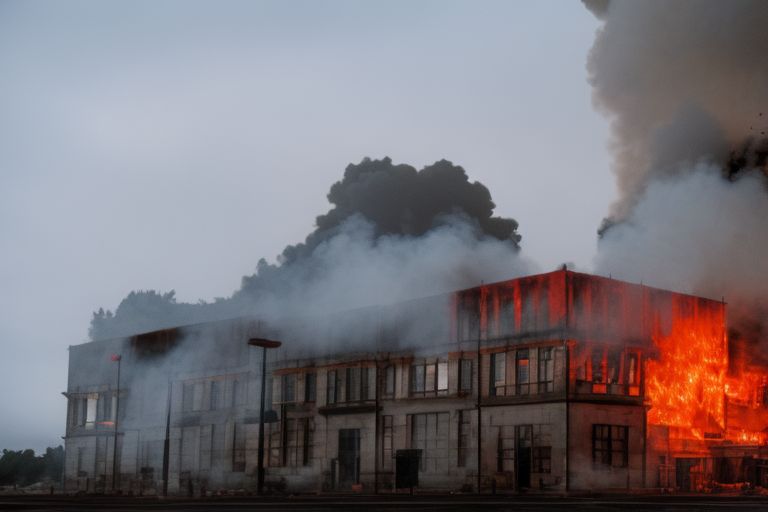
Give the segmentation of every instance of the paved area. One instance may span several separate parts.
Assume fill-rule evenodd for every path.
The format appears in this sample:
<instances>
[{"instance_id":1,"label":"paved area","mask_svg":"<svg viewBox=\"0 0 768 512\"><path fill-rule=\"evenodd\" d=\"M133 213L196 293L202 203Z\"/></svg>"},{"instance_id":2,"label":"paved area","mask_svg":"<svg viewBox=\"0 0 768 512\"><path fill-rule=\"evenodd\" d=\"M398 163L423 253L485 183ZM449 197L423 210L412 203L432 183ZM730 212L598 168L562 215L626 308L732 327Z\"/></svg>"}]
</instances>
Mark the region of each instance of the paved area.
<instances>
[{"instance_id":1,"label":"paved area","mask_svg":"<svg viewBox=\"0 0 768 512\"><path fill-rule=\"evenodd\" d=\"M658 512L743 510L765 512L768 508L768 497L720 496L639 496L589 497L535 497L517 496L511 497L441 496L437 497L417 496L391 496L309 497L260 499L253 497L208 498L195 500L115 497L85 497L79 498L48 496L10 496L0 497L0 510L39 511L109 511L136 511L140 510L157 511L200 512L210 510L225 510L230 512L249 511L278 511L283 512L325 510L362 510L369 512L400 510L411 511L437 510L442 511L557 511L594 511L603 512L654 511Z\"/></svg>"}]
</instances>

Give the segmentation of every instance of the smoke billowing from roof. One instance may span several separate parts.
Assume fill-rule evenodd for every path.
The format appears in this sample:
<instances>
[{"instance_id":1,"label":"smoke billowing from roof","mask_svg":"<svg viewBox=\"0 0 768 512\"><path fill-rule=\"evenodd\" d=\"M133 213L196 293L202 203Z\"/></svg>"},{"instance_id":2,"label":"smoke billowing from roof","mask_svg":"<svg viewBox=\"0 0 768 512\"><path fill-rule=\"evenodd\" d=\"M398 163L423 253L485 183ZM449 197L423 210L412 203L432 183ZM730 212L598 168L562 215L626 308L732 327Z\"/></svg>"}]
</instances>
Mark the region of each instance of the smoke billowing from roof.
<instances>
[{"instance_id":1,"label":"smoke billowing from roof","mask_svg":"<svg viewBox=\"0 0 768 512\"><path fill-rule=\"evenodd\" d=\"M727 167L730 160L735 169L765 164L765 136L768 131L768 41L765 28L768 24L768 3L761 0L708 0L644 1L586 0L584 4L604 22L598 33L588 61L588 70L595 104L610 118L612 125L614 165L620 195L611 215L616 221L625 218L652 180L690 172L698 162L709 161Z\"/></svg>"},{"instance_id":2,"label":"smoke billowing from roof","mask_svg":"<svg viewBox=\"0 0 768 512\"><path fill-rule=\"evenodd\" d=\"M619 197L602 229L596 266L599 271L632 280L718 298L724 295L729 304L730 324L758 340L765 331L761 325L768 309L768 231L765 224L768 207L766 156L768 152L768 3L759 0L595 1L584 2L602 22L589 58L588 69L596 106L604 111L612 122L612 147Z\"/></svg>"},{"instance_id":3,"label":"smoke billowing from roof","mask_svg":"<svg viewBox=\"0 0 768 512\"><path fill-rule=\"evenodd\" d=\"M520 258L516 220L493 216L494 204L487 188L479 182L470 182L464 170L443 159L418 171L409 165L396 165L388 158L373 160L367 158L358 164L348 165L343 179L332 186L328 195L332 208L316 219L316 228L303 243L286 247L275 265L260 259L255 274L243 278L242 287L229 298L210 303L186 304L176 302L172 293L131 292L113 314L101 311L95 313L91 328L91 339L122 336L170 326L194 323L241 315L260 315L271 319L301 316L321 315L340 310L394 302L441 293L478 284L482 280L488 281L506 279L530 271L529 265Z\"/></svg>"}]
</instances>

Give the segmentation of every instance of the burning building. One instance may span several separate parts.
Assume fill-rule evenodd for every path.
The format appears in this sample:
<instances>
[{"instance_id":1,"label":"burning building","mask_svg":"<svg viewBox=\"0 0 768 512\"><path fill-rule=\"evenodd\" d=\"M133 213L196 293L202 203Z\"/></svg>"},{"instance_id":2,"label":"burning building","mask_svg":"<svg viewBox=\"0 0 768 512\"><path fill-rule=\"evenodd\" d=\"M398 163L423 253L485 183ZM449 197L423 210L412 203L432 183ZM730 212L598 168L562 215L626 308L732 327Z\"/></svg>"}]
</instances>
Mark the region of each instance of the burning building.
<instances>
[{"instance_id":1,"label":"burning building","mask_svg":"<svg viewBox=\"0 0 768 512\"><path fill-rule=\"evenodd\" d=\"M350 491L391 492L404 485L436 490L517 491L525 489L555 492L604 489L673 488L688 491L728 482L768 486L768 370L751 367L727 341L726 303L562 269L390 306L347 312L330 318L264 322L249 317L182 327L70 347L65 481L69 490L185 494L255 488L261 384L261 352L247 346L249 336L281 338L283 346L269 352L264 463L268 488L299 492Z\"/></svg>"}]
</instances>

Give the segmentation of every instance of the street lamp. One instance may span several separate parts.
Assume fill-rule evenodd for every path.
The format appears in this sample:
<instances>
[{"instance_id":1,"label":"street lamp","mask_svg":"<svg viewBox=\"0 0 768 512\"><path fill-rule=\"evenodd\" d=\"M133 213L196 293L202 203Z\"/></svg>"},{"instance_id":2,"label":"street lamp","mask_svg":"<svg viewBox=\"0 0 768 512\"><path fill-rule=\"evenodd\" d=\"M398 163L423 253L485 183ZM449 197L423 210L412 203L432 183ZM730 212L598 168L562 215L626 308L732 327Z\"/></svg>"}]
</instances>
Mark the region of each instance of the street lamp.
<instances>
[{"instance_id":1,"label":"street lamp","mask_svg":"<svg viewBox=\"0 0 768 512\"><path fill-rule=\"evenodd\" d=\"M120 371L122 358L120 354L113 354L110 358L112 362L117 362L117 382L115 398L116 402L115 407L114 430L113 445L112 486L112 493L114 493L116 488L117 472L117 444L118 432L119 410L120 380Z\"/></svg>"},{"instance_id":2,"label":"street lamp","mask_svg":"<svg viewBox=\"0 0 768 512\"><path fill-rule=\"evenodd\" d=\"M266 353L267 349L278 348L282 343L278 341L261 338L251 338L248 342L249 345L262 348L262 363L261 386L259 425L257 478L257 493L259 496L263 495L264 479L264 425L266 377Z\"/></svg>"}]
</instances>

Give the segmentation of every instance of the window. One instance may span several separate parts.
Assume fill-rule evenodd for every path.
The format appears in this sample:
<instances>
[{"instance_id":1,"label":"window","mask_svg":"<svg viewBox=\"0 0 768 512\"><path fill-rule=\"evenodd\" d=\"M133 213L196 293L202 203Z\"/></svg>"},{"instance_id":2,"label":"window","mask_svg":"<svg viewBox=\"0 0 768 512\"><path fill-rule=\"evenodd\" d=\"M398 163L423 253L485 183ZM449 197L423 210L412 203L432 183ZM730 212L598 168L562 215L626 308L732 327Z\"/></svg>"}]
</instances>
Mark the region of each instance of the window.
<instances>
[{"instance_id":1,"label":"window","mask_svg":"<svg viewBox=\"0 0 768 512\"><path fill-rule=\"evenodd\" d=\"M496 314L494 297L489 293L485 298L486 329L486 338L489 339L498 336L497 327L497 320L498 318Z\"/></svg>"},{"instance_id":2,"label":"window","mask_svg":"<svg viewBox=\"0 0 768 512\"><path fill-rule=\"evenodd\" d=\"M305 374L304 400L306 402L314 402L316 398L316 374L313 372Z\"/></svg>"},{"instance_id":3,"label":"window","mask_svg":"<svg viewBox=\"0 0 768 512\"><path fill-rule=\"evenodd\" d=\"M503 396L505 394L506 378L506 353L502 352L491 354L491 370L492 374L491 379L491 395L499 395Z\"/></svg>"},{"instance_id":4,"label":"window","mask_svg":"<svg viewBox=\"0 0 768 512\"><path fill-rule=\"evenodd\" d=\"M628 426L622 426L598 424L594 424L592 430L592 453L594 466L611 467L627 467L628 463Z\"/></svg>"},{"instance_id":5,"label":"window","mask_svg":"<svg viewBox=\"0 0 768 512\"><path fill-rule=\"evenodd\" d=\"M276 466L297 467L310 465L314 455L314 418L287 418L282 423L283 429L278 428L271 436L270 445L270 466ZM283 449L281 454L281 446Z\"/></svg>"},{"instance_id":6,"label":"window","mask_svg":"<svg viewBox=\"0 0 768 512\"><path fill-rule=\"evenodd\" d=\"M346 369L346 375L345 402L356 402L373 399L372 392L373 391L369 385L370 376L373 375L368 368L354 367Z\"/></svg>"},{"instance_id":7,"label":"window","mask_svg":"<svg viewBox=\"0 0 768 512\"><path fill-rule=\"evenodd\" d=\"M418 363L411 367L411 396L433 396L446 395L448 390L448 366L447 362Z\"/></svg>"},{"instance_id":8,"label":"window","mask_svg":"<svg viewBox=\"0 0 768 512\"><path fill-rule=\"evenodd\" d=\"M480 322L479 321L479 296L467 294L459 300L457 316L458 337L459 341L470 341L478 339Z\"/></svg>"},{"instance_id":9,"label":"window","mask_svg":"<svg viewBox=\"0 0 768 512\"><path fill-rule=\"evenodd\" d=\"M499 426L497 445L497 472L510 472L514 471L515 455L515 434L516 430L515 426L509 425Z\"/></svg>"},{"instance_id":10,"label":"window","mask_svg":"<svg viewBox=\"0 0 768 512\"><path fill-rule=\"evenodd\" d=\"M268 424L269 430L269 446L268 450L269 456L269 461L268 463L270 467L278 467L282 465L283 427L285 421L280 421L278 422Z\"/></svg>"},{"instance_id":11,"label":"window","mask_svg":"<svg viewBox=\"0 0 768 512\"><path fill-rule=\"evenodd\" d=\"M346 368L346 401L348 402L361 401L361 389L362 383L361 372L362 368Z\"/></svg>"},{"instance_id":12,"label":"window","mask_svg":"<svg viewBox=\"0 0 768 512\"><path fill-rule=\"evenodd\" d=\"M232 401L231 405L234 407L242 405L244 400L244 394L243 383L238 379L232 380Z\"/></svg>"},{"instance_id":13,"label":"window","mask_svg":"<svg viewBox=\"0 0 768 512\"><path fill-rule=\"evenodd\" d=\"M95 424L96 420L97 411L98 393L88 393L86 401L86 407L85 424L86 428L93 428Z\"/></svg>"},{"instance_id":14,"label":"window","mask_svg":"<svg viewBox=\"0 0 768 512\"><path fill-rule=\"evenodd\" d=\"M381 417L382 423L382 440L381 463L381 469L386 470L392 470L393 464L393 416L389 415L385 415Z\"/></svg>"},{"instance_id":15,"label":"window","mask_svg":"<svg viewBox=\"0 0 768 512\"><path fill-rule=\"evenodd\" d=\"M638 359L637 354L630 354L628 358L628 362L627 383L631 386L638 384L637 371L637 365Z\"/></svg>"},{"instance_id":16,"label":"window","mask_svg":"<svg viewBox=\"0 0 768 512\"><path fill-rule=\"evenodd\" d=\"M300 426L298 420L290 418L285 420L285 437L284 441L285 451L283 463L284 466L293 467L298 466L298 455L300 447Z\"/></svg>"},{"instance_id":17,"label":"window","mask_svg":"<svg viewBox=\"0 0 768 512\"><path fill-rule=\"evenodd\" d=\"M551 446L534 446L532 454L532 471L538 473L551 473Z\"/></svg>"},{"instance_id":18,"label":"window","mask_svg":"<svg viewBox=\"0 0 768 512\"><path fill-rule=\"evenodd\" d=\"M538 392L552 392L554 389L554 379L553 375L554 371L553 348L549 347L544 348L539 348L538 353Z\"/></svg>"},{"instance_id":19,"label":"window","mask_svg":"<svg viewBox=\"0 0 768 512\"><path fill-rule=\"evenodd\" d=\"M86 447L78 447L77 452L77 477L84 477L88 476L88 472L86 468Z\"/></svg>"},{"instance_id":20,"label":"window","mask_svg":"<svg viewBox=\"0 0 768 512\"><path fill-rule=\"evenodd\" d=\"M639 378L638 371L638 354L634 353L629 353L627 360L627 374L628 394L631 396L639 396L640 394Z\"/></svg>"},{"instance_id":21,"label":"window","mask_svg":"<svg viewBox=\"0 0 768 512\"><path fill-rule=\"evenodd\" d=\"M224 381L220 380L211 380L210 395L210 410L218 410L224 408Z\"/></svg>"},{"instance_id":22,"label":"window","mask_svg":"<svg viewBox=\"0 0 768 512\"><path fill-rule=\"evenodd\" d=\"M606 372L607 382L610 384L615 384L619 382L619 378L621 355L621 351L613 349L614 350L607 350L606 363Z\"/></svg>"},{"instance_id":23,"label":"window","mask_svg":"<svg viewBox=\"0 0 768 512\"><path fill-rule=\"evenodd\" d=\"M245 471L245 467L246 461L245 462L246 443L245 426L235 422L233 432L232 463L232 472L241 472Z\"/></svg>"},{"instance_id":24,"label":"window","mask_svg":"<svg viewBox=\"0 0 768 512\"><path fill-rule=\"evenodd\" d=\"M303 437L302 464L305 466L310 465L314 455L314 418L302 418L303 428Z\"/></svg>"},{"instance_id":25,"label":"window","mask_svg":"<svg viewBox=\"0 0 768 512\"><path fill-rule=\"evenodd\" d=\"M384 389L383 396L389 398L393 398L395 394L395 367L392 365L388 365L384 370Z\"/></svg>"},{"instance_id":26,"label":"window","mask_svg":"<svg viewBox=\"0 0 768 512\"><path fill-rule=\"evenodd\" d=\"M458 410L459 417L458 420L458 454L457 467L465 467L467 462L469 450L469 442L471 434L471 425L470 423L472 410Z\"/></svg>"},{"instance_id":27,"label":"window","mask_svg":"<svg viewBox=\"0 0 768 512\"><path fill-rule=\"evenodd\" d=\"M503 290L500 299L500 310L499 314L500 334L502 336L509 336L515 333L515 319L514 292L511 290Z\"/></svg>"},{"instance_id":28,"label":"window","mask_svg":"<svg viewBox=\"0 0 768 512\"><path fill-rule=\"evenodd\" d=\"M107 392L99 394L97 406L97 417L96 419L97 423L107 423L114 420L114 413L113 409L116 404L111 392Z\"/></svg>"},{"instance_id":29,"label":"window","mask_svg":"<svg viewBox=\"0 0 768 512\"><path fill-rule=\"evenodd\" d=\"M296 402L296 385L297 375L294 373L282 375L281 380L281 402Z\"/></svg>"},{"instance_id":30,"label":"window","mask_svg":"<svg viewBox=\"0 0 768 512\"><path fill-rule=\"evenodd\" d=\"M529 382L530 376L530 368L529 351L527 350L518 350L516 353L516 390L518 394L530 394L530 386Z\"/></svg>"},{"instance_id":31,"label":"window","mask_svg":"<svg viewBox=\"0 0 768 512\"><path fill-rule=\"evenodd\" d=\"M421 449L420 471L431 472L442 471L448 465L449 443L449 413L429 413L425 414L416 414L407 416L410 424L410 449Z\"/></svg>"},{"instance_id":32,"label":"window","mask_svg":"<svg viewBox=\"0 0 768 512\"><path fill-rule=\"evenodd\" d=\"M327 404L331 405L346 402L358 402L374 399L375 388L372 381L375 374L370 368L364 367L351 367L343 370L329 370L327 376Z\"/></svg>"},{"instance_id":33,"label":"window","mask_svg":"<svg viewBox=\"0 0 768 512\"><path fill-rule=\"evenodd\" d=\"M470 392L473 388L473 361L470 359L461 359L459 367L459 377L460 383L459 390L462 392Z\"/></svg>"},{"instance_id":34,"label":"window","mask_svg":"<svg viewBox=\"0 0 768 512\"><path fill-rule=\"evenodd\" d=\"M338 391L337 384L337 370L331 370L327 372L327 387L326 400L327 404L333 404L337 403L338 396L337 395Z\"/></svg>"}]
</instances>

